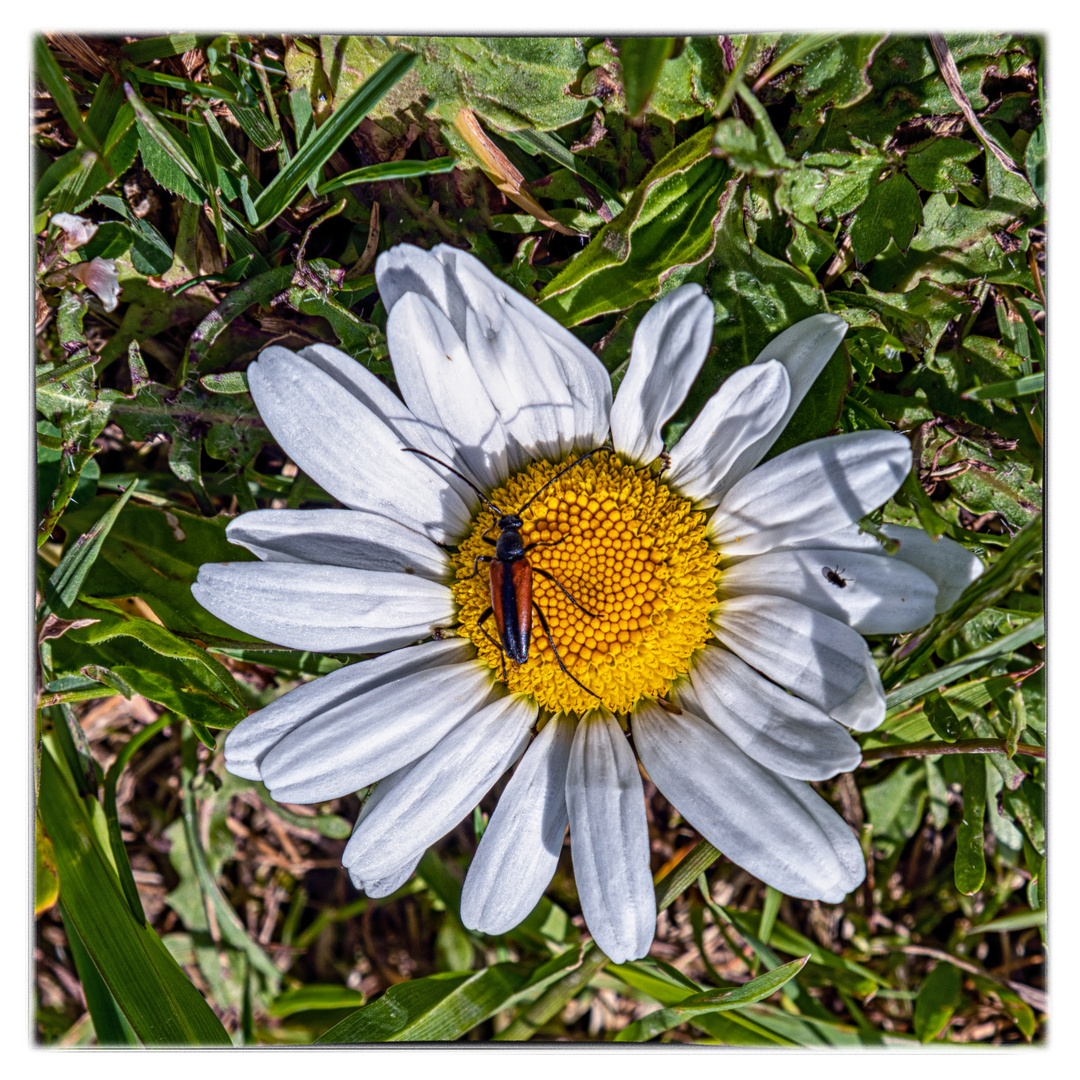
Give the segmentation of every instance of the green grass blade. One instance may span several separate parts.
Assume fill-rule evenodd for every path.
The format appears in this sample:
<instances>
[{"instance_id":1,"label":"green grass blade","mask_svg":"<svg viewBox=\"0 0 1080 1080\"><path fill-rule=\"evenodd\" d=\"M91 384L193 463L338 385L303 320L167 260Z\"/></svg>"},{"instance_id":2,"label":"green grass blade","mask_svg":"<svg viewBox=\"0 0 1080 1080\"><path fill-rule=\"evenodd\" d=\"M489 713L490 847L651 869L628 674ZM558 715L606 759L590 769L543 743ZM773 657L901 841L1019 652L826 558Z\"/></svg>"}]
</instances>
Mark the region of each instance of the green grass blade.
<instances>
[{"instance_id":1,"label":"green grass blade","mask_svg":"<svg viewBox=\"0 0 1080 1080\"><path fill-rule=\"evenodd\" d=\"M1042 635L1045 629L1044 617L1040 616L990 644L969 654L963 659L915 679L889 693L886 698L887 708L892 709L923 696L933 690L956 680L998 659L1003 658Z\"/></svg>"},{"instance_id":2,"label":"green grass blade","mask_svg":"<svg viewBox=\"0 0 1080 1080\"><path fill-rule=\"evenodd\" d=\"M1045 391L1045 373L1037 373L1010 380L1006 380L989 384L968 390L959 396L964 400L1006 400Z\"/></svg>"},{"instance_id":3,"label":"green grass blade","mask_svg":"<svg viewBox=\"0 0 1080 1080\"><path fill-rule=\"evenodd\" d=\"M146 1045L231 1045L231 1040L218 1019L149 927L136 921L126 903L117 880L76 795L64 777L48 749L42 754L39 810L55 851L62 901L74 927L103 980L137 1037Z\"/></svg>"},{"instance_id":4,"label":"green grass blade","mask_svg":"<svg viewBox=\"0 0 1080 1080\"><path fill-rule=\"evenodd\" d=\"M70 951L83 992L99 1046L138 1046L139 1042L85 948L62 903L59 910L67 936Z\"/></svg>"},{"instance_id":5,"label":"green grass blade","mask_svg":"<svg viewBox=\"0 0 1080 1080\"><path fill-rule=\"evenodd\" d=\"M690 995L677 1005L649 1015L623 1028L615 1037L615 1042L643 1042L685 1022L692 1017L737 1009L762 1000L783 987L803 968L808 958L804 957L773 969L737 988L728 988Z\"/></svg>"},{"instance_id":6,"label":"green grass blade","mask_svg":"<svg viewBox=\"0 0 1080 1080\"><path fill-rule=\"evenodd\" d=\"M368 166L347 172L318 185L317 192L321 195L351 184L398 179L412 178L449 172L457 165L457 160L449 156L425 161L414 161L404 160L396 162L389 162Z\"/></svg>"},{"instance_id":7,"label":"green grass blade","mask_svg":"<svg viewBox=\"0 0 1080 1080\"><path fill-rule=\"evenodd\" d=\"M125 44L121 48L133 64L143 64L149 61L181 55L186 52L206 45L213 41L216 35L174 34L163 36L147 38Z\"/></svg>"},{"instance_id":8,"label":"green grass blade","mask_svg":"<svg viewBox=\"0 0 1080 1080\"><path fill-rule=\"evenodd\" d=\"M45 587L45 597L37 616L38 622L50 612L64 611L73 603L117 517L132 495L137 485L137 480L123 494L101 517L88 532L78 538L68 547Z\"/></svg>"},{"instance_id":9,"label":"green grass blade","mask_svg":"<svg viewBox=\"0 0 1080 1080\"><path fill-rule=\"evenodd\" d=\"M556 137L549 132L527 129L517 131L499 131L503 136L533 154L540 153L556 164L575 174L592 187L603 197L609 211L615 216L624 209L624 202L620 194L597 174L586 165Z\"/></svg>"},{"instance_id":10,"label":"green grass blade","mask_svg":"<svg viewBox=\"0 0 1080 1080\"><path fill-rule=\"evenodd\" d=\"M255 200L255 208L258 219L257 228L262 229L283 212L313 173L320 169L368 112L410 69L416 61L416 55L400 53L393 56L362 84L332 115Z\"/></svg>"},{"instance_id":11,"label":"green grass blade","mask_svg":"<svg viewBox=\"0 0 1080 1080\"><path fill-rule=\"evenodd\" d=\"M86 145L101 153L102 144L95 134L84 122L73 93L57 61L49 48L45 38L39 35L35 37L34 48L35 73L44 83L66 122L78 139Z\"/></svg>"}]
</instances>

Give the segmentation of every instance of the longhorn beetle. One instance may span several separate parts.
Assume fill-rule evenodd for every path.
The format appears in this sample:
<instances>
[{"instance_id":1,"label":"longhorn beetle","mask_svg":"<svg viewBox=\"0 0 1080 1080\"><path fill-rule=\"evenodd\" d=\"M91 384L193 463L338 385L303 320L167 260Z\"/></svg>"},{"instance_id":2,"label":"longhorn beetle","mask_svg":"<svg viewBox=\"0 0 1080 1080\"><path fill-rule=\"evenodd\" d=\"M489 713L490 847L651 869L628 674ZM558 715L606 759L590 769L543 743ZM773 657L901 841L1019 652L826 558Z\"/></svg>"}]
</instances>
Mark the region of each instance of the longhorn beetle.
<instances>
[{"instance_id":1,"label":"longhorn beetle","mask_svg":"<svg viewBox=\"0 0 1080 1080\"><path fill-rule=\"evenodd\" d=\"M479 562L488 563L491 604L479 617L478 629L501 650L503 679L506 679L506 656L519 665L528 660L534 608L560 669L581 688L594 697L600 697L576 678L565 666L554 642L545 615L532 596L532 577L533 571L552 582L575 606L594 619L598 616L580 604L560 582L545 570L531 565L526 553L538 546L554 546L564 541L537 541L524 546L521 533L523 513L545 489L571 469L598 452L614 453L612 447L602 446L586 453L567 465L546 482L515 513L506 513L490 501L478 487L450 465L421 450L407 447L402 450L429 458L466 482L497 517L494 526L500 530L497 540L490 539L487 529L481 538L496 548L494 556L477 555L474 559L473 572L461 580L467 580L477 574ZM489 617L494 617L500 641L496 642L483 626Z\"/></svg>"}]
</instances>

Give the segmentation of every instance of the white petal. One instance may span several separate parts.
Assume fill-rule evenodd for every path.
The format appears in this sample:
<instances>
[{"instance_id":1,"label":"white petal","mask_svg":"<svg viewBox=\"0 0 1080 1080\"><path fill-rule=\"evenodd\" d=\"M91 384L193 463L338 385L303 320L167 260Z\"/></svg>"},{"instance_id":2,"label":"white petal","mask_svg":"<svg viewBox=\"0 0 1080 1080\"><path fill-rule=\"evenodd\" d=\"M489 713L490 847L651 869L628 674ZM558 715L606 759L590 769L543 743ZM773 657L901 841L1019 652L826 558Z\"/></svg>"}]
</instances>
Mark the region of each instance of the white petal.
<instances>
[{"instance_id":1,"label":"white petal","mask_svg":"<svg viewBox=\"0 0 1080 1080\"><path fill-rule=\"evenodd\" d=\"M432 302L415 293L406 293L394 306L387 321L387 340L399 388L411 412L435 431L442 433L453 442L459 455L482 486L488 488L496 486L509 475L506 432L495 408L476 371L464 343L446 317Z\"/></svg>"},{"instance_id":2,"label":"white petal","mask_svg":"<svg viewBox=\"0 0 1080 1080\"><path fill-rule=\"evenodd\" d=\"M385 423L398 437L404 446L421 450L437 458L449 460L458 468L468 470L464 463L453 461L456 449L451 439L430 427L411 413L405 403L365 367L347 354L332 346L320 343L305 347L297 354L332 378ZM421 457L416 457L416 462L433 472L441 481L454 487L467 507L473 507L477 501L474 491L452 474Z\"/></svg>"},{"instance_id":3,"label":"white petal","mask_svg":"<svg viewBox=\"0 0 1080 1080\"><path fill-rule=\"evenodd\" d=\"M661 427L677 411L704 362L711 341L714 315L712 303L704 296L700 285L686 284L672 291L650 309L635 331L630 362L611 411L611 430L615 449L628 460L642 466L653 461L663 449Z\"/></svg>"},{"instance_id":4,"label":"white petal","mask_svg":"<svg viewBox=\"0 0 1080 1080\"><path fill-rule=\"evenodd\" d=\"M551 349L526 320L501 304L492 312L485 312L479 317L471 309L467 313L467 347L476 371L490 397L509 436L509 451L513 469L519 469L535 458L557 459L570 450L574 424L574 406Z\"/></svg>"},{"instance_id":5,"label":"white petal","mask_svg":"<svg viewBox=\"0 0 1080 1080\"><path fill-rule=\"evenodd\" d=\"M935 541L921 529L894 525L883 525L882 530L887 537L899 540L901 546L894 557L922 570L934 581L938 588L935 615L949 610L968 586L980 576L984 568L979 559L958 543L943 535Z\"/></svg>"},{"instance_id":6,"label":"white petal","mask_svg":"<svg viewBox=\"0 0 1080 1080\"><path fill-rule=\"evenodd\" d=\"M807 785L772 772L751 759L714 726L688 712L675 717L648 702L635 713L633 724L634 741L643 765L653 782L689 823L732 861L787 895L838 903L865 878L865 867L859 844L846 823Z\"/></svg>"},{"instance_id":7,"label":"white petal","mask_svg":"<svg viewBox=\"0 0 1080 1080\"><path fill-rule=\"evenodd\" d=\"M728 556L758 554L785 543L808 536L819 536L856 520L885 502L898 488L911 468L911 448L906 438L896 432L865 431L817 440L801 445L760 466L729 489L708 524L708 535Z\"/></svg>"},{"instance_id":8,"label":"white petal","mask_svg":"<svg viewBox=\"0 0 1080 1080\"><path fill-rule=\"evenodd\" d=\"M928 575L938 588L934 614L940 614L950 609L962 593L984 570L979 559L958 543L944 536L935 541L919 528L887 524L881 527L885 535L900 542L899 550L894 554L887 554L883 546L872 535L861 532L855 523L824 536L808 538L781 545L781 549L826 548L838 552L866 552L907 563Z\"/></svg>"},{"instance_id":9,"label":"white petal","mask_svg":"<svg viewBox=\"0 0 1080 1080\"><path fill-rule=\"evenodd\" d=\"M786 426L788 421L844 338L849 325L838 315L819 314L803 320L786 329L769 343L753 361L754 366L776 360L783 364L790 378L791 394L787 408L774 429L774 436L761 447L761 457L765 454ZM740 463L748 471L761 460L758 459Z\"/></svg>"},{"instance_id":10,"label":"white petal","mask_svg":"<svg viewBox=\"0 0 1080 1080\"><path fill-rule=\"evenodd\" d=\"M261 774L276 801L304 803L339 797L369 785L421 757L444 736L482 707L491 691L490 668L477 661L409 673L326 710L284 736L261 760Z\"/></svg>"},{"instance_id":11,"label":"white petal","mask_svg":"<svg viewBox=\"0 0 1080 1080\"><path fill-rule=\"evenodd\" d=\"M265 561L310 563L416 575L434 581L447 582L452 579L452 567L445 552L422 535L388 518L359 511L326 509L322 510L258 510L244 514L228 524L226 534L230 542L243 546Z\"/></svg>"},{"instance_id":12,"label":"white petal","mask_svg":"<svg viewBox=\"0 0 1080 1080\"><path fill-rule=\"evenodd\" d=\"M428 642L345 667L304 684L278 698L268 706L249 715L228 733L225 742L225 761L227 769L235 775L254 780L262 779L260 765L267 752L286 735L321 714L401 677L437 666L459 665L471 657L471 645L460 638Z\"/></svg>"},{"instance_id":13,"label":"white petal","mask_svg":"<svg viewBox=\"0 0 1080 1080\"><path fill-rule=\"evenodd\" d=\"M643 957L648 951L655 931L655 896L650 873L650 853L642 783L634 754L614 717L605 710L586 715L578 724L573 741L567 775L566 795L571 834L571 851L576 883L585 921L598 946L617 964Z\"/></svg>"},{"instance_id":14,"label":"white petal","mask_svg":"<svg viewBox=\"0 0 1080 1080\"><path fill-rule=\"evenodd\" d=\"M444 479L427 467L417 455L403 452L405 444L383 421L337 380L313 363L277 346L265 349L247 371L251 392L262 418L286 452L313 479L346 505L378 514L403 523L441 543L459 539L470 523L468 507Z\"/></svg>"},{"instance_id":15,"label":"white petal","mask_svg":"<svg viewBox=\"0 0 1080 1080\"><path fill-rule=\"evenodd\" d=\"M721 599L739 595L767 594L796 600L849 625L863 634L908 632L923 626L934 616L937 587L925 573L911 565L883 555L843 552L823 547L770 552L742 560L737 565L723 569L717 593ZM826 578L824 571L831 571L843 583L842 587Z\"/></svg>"},{"instance_id":16,"label":"white petal","mask_svg":"<svg viewBox=\"0 0 1080 1080\"><path fill-rule=\"evenodd\" d=\"M800 780L822 780L855 768L862 758L859 746L839 724L817 708L779 688L725 649L709 646L696 653L690 671L694 699L686 699L691 711L709 720L754 760L770 769ZM679 691L679 703L684 701L686 690Z\"/></svg>"},{"instance_id":17,"label":"white petal","mask_svg":"<svg viewBox=\"0 0 1080 1080\"><path fill-rule=\"evenodd\" d=\"M366 892L371 898L384 898L395 892L411 878L426 849L422 849L418 854L412 855L401 864L394 872L379 880L363 880L358 873L350 869L349 873L350 879L356 889Z\"/></svg>"},{"instance_id":18,"label":"white petal","mask_svg":"<svg viewBox=\"0 0 1080 1080\"><path fill-rule=\"evenodd\" d=\"M451 591L444 585L413 575L281 562L203 564L191 589L199 604L242 632L291 648L321 652L380 652L416 642L431 635L434 627L451 623L456 615Z\"/></svg>"},{"instance_id":19,"label":"white petal","mask_svg":"<svg viewBox=\"0 0 1080 1080\"><path fill-rule=\"evenodd\" d=\"M553 877L563 845L568 818L566 803L566 775L575 726L574 720L562 715L551 718L533 741L504 790L480 842L465 880L461 904L461 919L465 926L489 934L503 934L521 923L535 907Z\"/></svg>"},{"instance_id":20,"label":"white petal","mask_svg":"<svg viewBox=\"0 0 1080 1080\"><path fill-rule=\"evenodd\" d=\"M353 867L346 866L353 886L374 898L386 897L393 893L411 877L424 854L426 847L422 847L415 851L405 855L399 865L387 875L377 879L369 878L365 880L358 865ZM358 818L353 828L353 835L375 808L397 785L409 772L412 767L412 763L404 766L379 782L365 800Z\"/></svg>"},{"instance_id":21,"label":"white petal","mask_svg":"<svg viewBox=\"0 0 1080 1080\"><path fill-rule=\"evenodd\" d=\"M367 881L385 878L396 871L403 859L435 842L457 824L480 800L523 751L538 710L534 700L524 695L511 695L498 700L456 728L416 762L400 780L396 782L354 832L343 854L343 863Z\"/></svg>"},{"instance_id":22,"label":"white petal","mask_svg":"<svg viewBox=\"0 0 1080 1080\"><path fill-rule=\"evenodd\" d=\"M715 634L727 647L753 668L849 727L862 731L872 730L884 720L885 698L878 672L865 640L849 626L784 597L759 596L734 597L720 603L710 619Z\"/></svg>"},{"instance_id":23,"label":"white petal","mask_svg":"<svg viewBox=\"0 0 1080 1080\"><path fill-rule=\"evenodd\" d=\"M475 257L444 245L438 245L432 252L445 266L466 299L468 306L481 317L492 308L490 297L494 297L510 311L530 325L538 346L542 345L551 350L560 375L560 383L567 388L574 408L573 424L563 431L562 454L568 454L574 447L580 451L594 448L604 443L607 438L612 397L610 379L604 367L583 343L529 300L499 280Z\"/></svg>"},{"instance_id":24,"label":"white petal","mask_svg":"<svg viewBox=\"0 0 1080 1080\"><path fill-rule=\"evenodd\" d=\"M790 394L787 371L776 361L763 365L751 365L738 370L725 381L670 453L671 467L665 478L680 493L706 507L715 505L737 480L759 461L775 438L775 429L786 410Z\"/></svg>"},{"instance_id":25,"label":"white petal","mask_svg":"<svg viewBox=\"0 0 1080 1080\"><path fill-rule=\"evenodd\" d=\"M428 299L446 315L460 338L464 339L466 301L452 268L435 254L443 249L440 244L432 253L410 244L399 244L380 254L376 262L375 271L377 287L386 311L390 313L402 297L409 294L417 294ZM465 253L454 253L460 255L463 261L480 261Z\"/></svg>"},{"instance_id":26,"label":"white petal","mask_svg":"<svg viewBox=\"0 0 1080 1080\"><path fill-rule=\"evenodd\" d=\"M560 454L596 447L606 441L612 391L606 370L586 346L527 299L498 279L476 257L445 245L438 245L429 253L403 243L378 256L375 275L384 305L389 313L406 293L424 297L445 315L461 340L467 340L468 312L472 312L485 334L493 322L499 330L499 318L492 315L499 308L515 314L521 336L532 339L533 348L550 350L559 375L558 385L567 390L574 409L573 421L561 427ZM522 322L529 324L532 332L526 335ZM555 401L562 402L562 391Z\"/></svg>"}]
</instances>

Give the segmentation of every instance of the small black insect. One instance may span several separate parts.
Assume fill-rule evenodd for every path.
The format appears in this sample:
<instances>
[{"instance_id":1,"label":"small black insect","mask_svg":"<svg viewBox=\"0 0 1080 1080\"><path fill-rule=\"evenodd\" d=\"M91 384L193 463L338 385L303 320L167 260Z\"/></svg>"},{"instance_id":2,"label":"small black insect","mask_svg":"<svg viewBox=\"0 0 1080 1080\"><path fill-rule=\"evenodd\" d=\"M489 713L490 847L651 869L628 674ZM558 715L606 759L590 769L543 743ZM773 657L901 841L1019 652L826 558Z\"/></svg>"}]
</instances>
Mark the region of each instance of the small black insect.
<instances>
[{"instance_id":1,"label":"small black insect","mask_svg":"<svg viewBox=\"0 0 1080 1080\"><path fill-rule=\"evenodd\" d=\"M840 571L839 568L833 569L834 568L822 567L822 574L829 583L837 587L842 589L847 586L849 580L841 575L847 571Z\"/></svg>"}]
</instances>

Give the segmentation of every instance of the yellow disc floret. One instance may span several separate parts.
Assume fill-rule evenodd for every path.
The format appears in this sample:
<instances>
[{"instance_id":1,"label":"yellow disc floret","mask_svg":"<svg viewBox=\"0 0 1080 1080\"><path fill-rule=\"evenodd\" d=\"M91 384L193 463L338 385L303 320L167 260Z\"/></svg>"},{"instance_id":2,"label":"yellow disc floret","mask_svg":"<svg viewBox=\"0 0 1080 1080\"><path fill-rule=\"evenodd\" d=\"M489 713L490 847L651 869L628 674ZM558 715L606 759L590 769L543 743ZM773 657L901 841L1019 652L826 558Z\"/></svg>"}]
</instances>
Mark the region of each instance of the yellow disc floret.
<instances>
[{"instance_id":1,"label":"yellow disc floret","mask_svg":"<svg viewBox=\"0 0 1080 1080\"><path fill-rule=\"evenodd\" d=\"M614 712L628 712L641 697L665 695L674 679L687 673L691 657L709 638L708 613L715 606L719 553L707 543L704 515L646 469L633 469L609 453L590 458L555 481L522 515L524 545L537 544L526 556L534 569L532 594L551 631L551 642L534 612L529 658L522 666L505 659L506 682L511 690L532 694L544 709L582 713L602 703ZM497 642L500 634L490 616L480 629L477 620L492 603L486 563L472 576L476 556L493 556L495 548L482 537L497 538L492 511L482 507L455 558L457 579L454 589L462 629L478 648L480 656L501 675L505 660L485 631ZM558 463L535 462L488 496L507 513L516 512L571 459ZM601 700L586 692L561 670L551 645L570 673ZM546 570L559 584L547 580L535 570Z\"/></svg>"}]
</instances>

